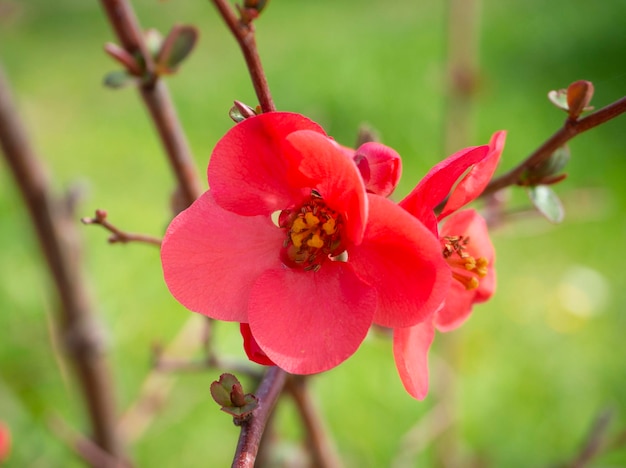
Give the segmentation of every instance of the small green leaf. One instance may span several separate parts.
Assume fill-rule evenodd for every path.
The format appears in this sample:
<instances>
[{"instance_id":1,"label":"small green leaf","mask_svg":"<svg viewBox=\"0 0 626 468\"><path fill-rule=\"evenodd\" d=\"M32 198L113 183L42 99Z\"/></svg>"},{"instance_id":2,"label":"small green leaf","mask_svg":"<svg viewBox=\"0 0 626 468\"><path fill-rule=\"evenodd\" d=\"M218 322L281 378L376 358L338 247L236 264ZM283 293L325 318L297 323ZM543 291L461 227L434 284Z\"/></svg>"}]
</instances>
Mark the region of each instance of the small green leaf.
<instances>
[{"instance_id":1,"label":"small green leaf","mask_svg":"<svg viewBox=\"0 0 626 468\"><path fill-rule=\"evenodd\" d=\"M234 105L229 111L229 115L231 119L237 123L241 122L247 118L257 115L256 111L251 107L239 101L234 101Z\"/></svg>"},{"instance_id":2,"label":"small green leaf","mask_svg":"<svg viewBox=\"0 0 626 468\"><path fill-rule=\"evenodd\" d=\"M233 403L231 399L231 393L235 385L240 385L238 379L234 375L227 373L223 373L218 380L211 383L210 390L211 394L216 403L223 407L232 407Z\"/></svg>"},{"instance_id":3,"label":"small green leaf","mask_svg":"<svg viewBox=\"0 0 626 468\"><path fill-rule=\"evenodd\" d=\"M543 178L554 176L563 170L571 158L571 154L568 146L565 144L556 150L544 161L539 165L529 170L529 177L538 184L541 184Z\"/></svg>"},{"instance_id":4,"label":"small green leaf","mask_svg":"<svg viewBox=\"0 0 626 468\"><path fill-rule=\"evenodd\" d=\"M563 89L558 90L553 90L548 93L548 99L557 107L569 113L569 108L567 98L567 90Z\"/></svg>"},{"instance_id":5,"label":"small green leaf","mask_svg":"<svg viewBox=\"0 0 626 468\"><path fill-rule=\"evenodd\" d=\"M190 53L193 49L198 39L198 30L192 26L178 25L173 27L163 43L156 60L158 70L162 73L169 74L174 73L180 64Z\"/></svg>"},{"instance_id":6,"label":"small green leaf","mask_svg":"<svg viewBox=\"0 0 626 468\"><path fill-rule=\"evenodd\" d=\"M164 41L163 37L159 31L152 28L145 31L144 36L146 46L148 50L152 57L156 57L161 49Z\"/></svg>"},{"instance_id":7,"label":"small green leaf","mask_svg":"<svg viewBox=\"0 0 626 468\"><path fill-rule=\"evenodd\" d=\"M563 221L564 217L564 210L561 201L553 190L549 187L545 185L537 185L528 188L529 197L536 208L550 221L554 223L559 223Z\"/></svg>"},{"instance_id":8,"label":"small green leaf","mask_svg":"<svg viewBox=\"0 0 626 468\"><path fill-rule=\"evenodd\" d=\"M107 73L104 78L103 84L108 87L114 89L118 89L128 85L136 82L137 78L131 75L125 70L117 70Z\"/></svg>"},{"instance_id":9,"label":"small green leaf","mask_svg":"<svg viewBox=\"0 0 626 468\"><path fill-rule=\"evenodd\" d=\"M258 408L258 399L255 395L251 394L246 394L244 397L246 403L242 406L222 406L221 410L235 417L246 417L252 413L254 409Z\"/></svg>"}]
</instances>

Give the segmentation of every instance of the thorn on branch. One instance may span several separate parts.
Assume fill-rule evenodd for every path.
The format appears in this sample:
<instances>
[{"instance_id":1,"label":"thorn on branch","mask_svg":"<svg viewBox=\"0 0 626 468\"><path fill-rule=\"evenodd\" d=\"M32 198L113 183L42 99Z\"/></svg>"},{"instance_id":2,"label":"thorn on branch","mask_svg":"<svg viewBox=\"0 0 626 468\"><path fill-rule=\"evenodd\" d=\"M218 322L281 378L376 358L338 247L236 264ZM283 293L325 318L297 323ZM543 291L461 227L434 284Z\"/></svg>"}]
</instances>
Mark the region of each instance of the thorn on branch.
<instances>
[{"instance_id":1,"label":"thorn on branch","mask_svg":"<svg viewBox=\"0 0 626 468\"><path fill-rule=\"evenodd\" d=\"M108 243L119 243L140 242L155 245L160 247L161 243L161 239L147 235L131 233L126 232L119 229L107 220L107 211L100 209L96 209L94 218L86 217L81 219L81 223L88 225L100 225L111 233L108 239Z\"/></svg>"}]
</instances>

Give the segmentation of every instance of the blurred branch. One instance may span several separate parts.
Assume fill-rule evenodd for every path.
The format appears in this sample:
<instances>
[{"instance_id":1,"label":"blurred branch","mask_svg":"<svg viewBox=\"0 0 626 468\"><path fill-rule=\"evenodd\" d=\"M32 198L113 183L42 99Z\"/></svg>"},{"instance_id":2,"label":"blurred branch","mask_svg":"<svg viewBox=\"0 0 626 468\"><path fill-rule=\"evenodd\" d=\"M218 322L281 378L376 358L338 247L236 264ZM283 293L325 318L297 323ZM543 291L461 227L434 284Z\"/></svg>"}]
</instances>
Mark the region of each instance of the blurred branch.
<instances>
[{"instance_id":1,"label":"blurred branch","mask_svg":"<svg viewBox=\"0 0 626 468\"><path fill-rule=\"evenodd\" d=\"M130 233L122 231L116 227L107 220L107 213L103 210L96 210L94 218L85 217L80 220L84 224L88 224L99 225L112 233L108 240L111 243L119 243L138 242L161 246L161 240L157 238L147 235Z\"/></svg>"},{"instance_id":2,"label":"blurred branch","mask_svg":"<svg viewBox=\"0 0 626 468\"><path fill-rule=\"evenodd\" d=\"M234 11L230 5L226 0L212 0L224 20L240 46L243 55L260 105L263 112L276 111L257 49L253 23L251 22L244 22L238 19Z\"/></svg>"},{"instance_id":3,"label":"blurred branch","mask_svg":"<svg viewBox=\"0 0 626 468\"><path fill-rule=\"evenodd\" d=\"M95 441L102 449L116 458L122 459L121 443L116 428L116 419L113 388L110 371L102 356L102 341L101 332L92 315L92 309L81 272L79 256L79 240L72 220L73 215L65 203L53 198L47 176L39 158L30 144L24 126L18 117L8 86L0 67L0 142L6 160L27 207L60 301L57 320L58 328L64 348L74 366L87 407Z\"/></svg>"},{"instance_id":4,"label":"blurred branch","mask_svg":"<svg viewBox=\"0 0 626 468\"><path fill-rule=\"evenodd\" d=\"M606 445L606 433L613 418L613 412L609 410L605 410L597 415L590 429L586 439L577 457L567 466L571 468L582 468L586 466L591 462L593 458L601 454Z\"/></svg>"},{"instance_id":5,"label":"blurred branch","mask_svg":"<svg viewBox=\"0 0 626 468\"><path fill-rule=\"evenodd\" d=\"M444 154L450 154L469 144L473 118L474 100L478 87L479 66L478 61L478 39L480 35L480 20L481 0L448 0L447 5L447 76L447 90L443 121L444 125Z\"/></svg>"},{"instance_id":6,"label":"blurred branch","mask_svg":"<svg viewBox=\"0 0 626 468\"><path fill-rule=\"evenodd\" d=\"M287 379L287 374L281 369L277 367L269 367L255 394L259 401L259 405L254 411L251 417L241 425L241 432L232 465L233 468L253 468L257 455L261 438L263 434L266 424L272 413L274 406L280 395Z\"/></svg>"},{"instance_id":7,"label":"blurred branch","mask_svg":"<svg viewBox=\"0 0 626 468\"><path fill-rule=\"evenodd\" d=\"M308 446L312 456L312 465L321 468L340 468L342 464L330 439L327 431L312 400L307 384L307 378L303 376L290 376L287 381L286 389L290 394L294 401L301 420L306 430Z\"/></svg>"},{"instance_id":8,"label":"blurred branch","mask_svg":"<svg viewBox=\"0 0 626 468\"><path fill-rule=\"evenodd\" d=\"M521 181L521 177L527 169L538 165L547 160L557 149L576 136L591 129L609 121L626 112L626 96L582 119L575 120L568 118L562 127L547 140L525 160L519 165L503 175L492 180L480 196L483 197L511 185L518 185Z\"/></svg>"},{"instance_id":9,"label":"blurred branch","mask_svg":"<svg viewBox=\"0 0 626 468\"><path fill-rule=\"evenodd\" d=\"M113 457L108 453L104 451L90 439L84 436L72 428L64 421L58 417L54 417L49 421L49 425L53 431L61 440L65 441L72 450L92 467L113 468L129 468L132 466L129 462L120 460Z\"/></svg>"},{"instance_id":10,"label":"blurred branch","mask_svg":"<svg viewBox=\"0 0 626 468\"><path fill-rule=\"evenodd\" d=\"M123 46L132 56L139 56L145 65L146 71L151 79L146 80L138 86L142 98L150 113L168 157L171 167L177 178L182 200L181 207L176 207L175 211L181 211L199 197L202 191L189 147L166 86L154 73L154 61L147 48L142 31L130 4L127 0L101 0L110 23Z\"/></svg>"}]
</instances>

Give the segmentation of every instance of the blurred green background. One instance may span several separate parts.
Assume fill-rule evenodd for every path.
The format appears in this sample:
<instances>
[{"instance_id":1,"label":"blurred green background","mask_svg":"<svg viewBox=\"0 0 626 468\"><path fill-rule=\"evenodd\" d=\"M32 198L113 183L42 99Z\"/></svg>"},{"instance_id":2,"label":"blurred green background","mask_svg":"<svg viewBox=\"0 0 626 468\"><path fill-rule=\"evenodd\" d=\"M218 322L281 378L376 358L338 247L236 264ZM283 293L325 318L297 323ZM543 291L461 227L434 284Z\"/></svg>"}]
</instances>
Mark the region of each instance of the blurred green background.
<instances>
[{"instance_id":1,"label":"blurred green background","mask_svg":"<svg viewBox=\"0 0 626 468\"><path fill-rule=\"evenodd\" d=\"M427 400L418 403L405 394L394 367L389 340L370 336L354 357L338 368L312 379L316 399L347 467L418 466L556 466L573 459L582 447L593 420L605 409L613 414L605 439L612 443L626 430L626 281L622 262L626 225L626 116L574 139L568 179L555 188L567 208L565 222L555 226L538 216L518 216L492 233L498 254L498 292L491 302L477 307L469 323L453 333L437 336L430 361L433 384ZM446 93L446 2L435 0L317 0L313 2L274 0L257 23L258 45L278 109L306 113L346 146L353 144L359 123L369 122L404 158L404 175L395 197L403 197L431 166L446 156L443 148ZM86 193L78 209L79 217L91 215L96 208L107 209L111 221L124 229L161 236L169 219L169 198L175 182L135 89L111 90L102 87L102 77L117 66L102 51L104 42L115 41L98 2L81 0L0 0L0 60L13 86L23 118L59 192L78 183ZM561 125L566 114L547 103L546 93L582 78L594 82L597 91L593 103L600 108L626 93L626 3L621 0L481 1L479 82L468 145L486 143L494 130L509 130L500 171L513 167ZM48 279L25 209L4 163L0 166L0 418L11 427L15 443L7 467L83 466L80 461L53 432L48 421L58 417L77 430L86 427L79 396L72 386L72 377L55 353L50 330L54 305ZM120 413L135 401L149 368L152 343L171 341L191 315L170 297L162 280L157 248L141 245L107 245L103 229L78 226L84 241L85 270L100 319L107 333ZM256 104L240 52L209 1L134 1L142 25L167 32L174 22L195 24L201 32L199 45L177 76L167 80L203 179L212 146L232 124L227 113L234 99ZM176 376L164 407L129 449L138 466L167 467L230 466L239 431L209 397L209 386L219 370ZM296 457L301 432L288 398L279 405L277 427L284 459ZM236 326L219 324L217 347L243 359ZM591 466L626 466L624 443L595 459ZM509 192L513 209L529 207L522 189ZM193 339L188 339L191 358L200 355Z\"/></svg>"}]
</instances>

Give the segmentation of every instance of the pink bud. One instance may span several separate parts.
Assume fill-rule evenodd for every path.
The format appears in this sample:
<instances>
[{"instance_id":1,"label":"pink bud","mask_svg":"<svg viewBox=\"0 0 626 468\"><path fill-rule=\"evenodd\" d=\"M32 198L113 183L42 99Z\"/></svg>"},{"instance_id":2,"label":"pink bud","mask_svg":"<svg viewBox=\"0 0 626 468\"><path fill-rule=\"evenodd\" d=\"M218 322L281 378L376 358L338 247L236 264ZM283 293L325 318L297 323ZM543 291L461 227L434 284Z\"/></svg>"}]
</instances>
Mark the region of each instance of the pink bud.
<instances>
[{"instance_id":1,"label":"pink bud","mask_svg":"<svg viewBox=\"0 0 626 468\"><path fill-rule=\"evenodd\" d=\"M400 179L402 169L400 156L396 151L380 143L374 142L369 142L360 146L355 152L353 158L361 174L368 192L387 197L394 191Z\"/></svg>"}]
</instances>

